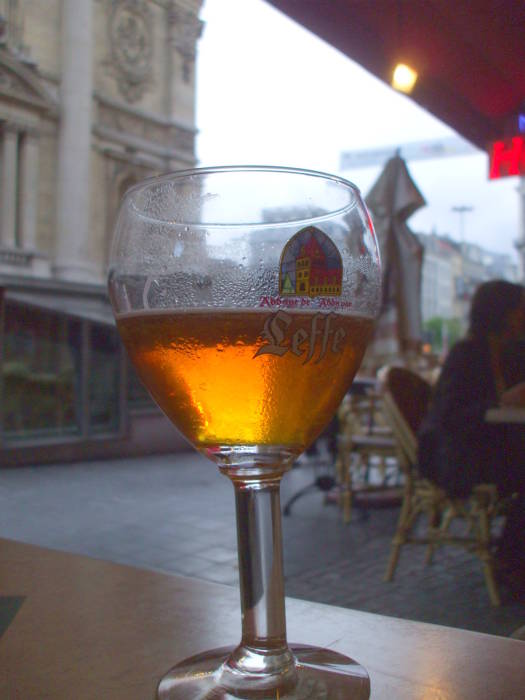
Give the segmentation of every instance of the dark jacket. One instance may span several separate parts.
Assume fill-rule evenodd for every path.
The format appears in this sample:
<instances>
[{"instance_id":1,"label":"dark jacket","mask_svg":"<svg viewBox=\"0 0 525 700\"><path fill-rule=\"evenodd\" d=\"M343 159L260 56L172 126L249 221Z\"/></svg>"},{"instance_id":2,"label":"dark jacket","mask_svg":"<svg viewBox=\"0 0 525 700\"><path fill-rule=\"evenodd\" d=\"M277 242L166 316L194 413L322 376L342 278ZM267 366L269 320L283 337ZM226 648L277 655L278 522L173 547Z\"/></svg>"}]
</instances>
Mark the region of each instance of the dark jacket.
<instances>
[{"instance_id":1,"label":"dark jacket","mask_svg":"<svg viewBox=\"0 0 525 700\"><path fill-rule=\"evenodd\" d=\"M444 488L450 495L467 496L475 484L487 482L496 483L502 492L512 491L515 487L516 459L524 459L509 443L508 439L515 440L506 426L485 423L484 417L487 409L498 404L498 398L492 372L488 344L483 340L466 339L456 344L451 350L443 367L433 395L429 411L420 428L418 461L421 474ZM513 376L508 385L515 383L524 374L525 354L513 354ZM523 434L520 429L520 440Z\"/></svg>"}]
</instances>

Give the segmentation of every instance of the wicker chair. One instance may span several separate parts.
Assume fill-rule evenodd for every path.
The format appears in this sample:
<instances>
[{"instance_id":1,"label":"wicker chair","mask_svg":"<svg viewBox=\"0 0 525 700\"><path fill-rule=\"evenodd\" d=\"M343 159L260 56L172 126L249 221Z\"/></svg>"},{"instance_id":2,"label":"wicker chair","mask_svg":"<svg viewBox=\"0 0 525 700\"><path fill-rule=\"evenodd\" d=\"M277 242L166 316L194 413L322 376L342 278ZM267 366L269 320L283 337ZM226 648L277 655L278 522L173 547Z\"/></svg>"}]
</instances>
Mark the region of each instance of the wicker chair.
<instances>
[{"instance_id":1,"label":"wicker chair","mask_svg":"<svg viewBox=\"0 0 525 700\"><path fill-rule=\"evenodd\" d=\"M357 400L348 395L338 409L339 428L337 443L336 474L340 488L340 503L345 524L350 523L355 494L386 491L394 475L397 486L397 472L393 475L387 464L389 458L397 458L396 442L389 427L385 425L378 424L374 412L378 404L378 397L370 394ZM371 484L368 479L372 457L378 460L381 477L380 483Z\"/></svg>"},{"instance_id":2,"label":"wicker chair","mask_svg":"<svg viewBox=\"0 0 525 700\"><path fill-rule=\"evenodd\" d=\"M400 458L405 474L404 496L385 577L386 581L392 581L398 562L401 549L405 544L418 544L427 546L426 560L429 564L437 547L448 545L461 546L480 558L491 603L495 606L500 605L500 598L494 575L493 562L491 551L491 527L493 519L504 512L505 501L499 498L496 486L491 484L477 485L466 499L448 497L444 490L419 475L417 468L417 432L428 407L431 394L431 386L417 374L404 368L391 367L386 374L384 385L384 411L398 444ZM415 526L422 515L427 523L423 533ZM460 532L450 530L453 524L458 524Z\"/></svg>"}]
</instances>

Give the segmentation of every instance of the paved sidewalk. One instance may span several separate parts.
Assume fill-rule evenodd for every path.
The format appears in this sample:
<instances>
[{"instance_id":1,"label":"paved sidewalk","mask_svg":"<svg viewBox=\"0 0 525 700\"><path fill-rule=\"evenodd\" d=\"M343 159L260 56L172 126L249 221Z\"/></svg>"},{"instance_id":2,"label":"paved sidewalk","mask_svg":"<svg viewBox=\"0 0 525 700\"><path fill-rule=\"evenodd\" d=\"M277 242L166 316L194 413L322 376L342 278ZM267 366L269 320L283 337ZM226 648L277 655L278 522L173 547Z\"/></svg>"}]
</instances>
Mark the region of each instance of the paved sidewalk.
<instances>
[{"instance_id":1,"label":"paved sidewalk","mask_svg":"<svg viewBox=\"0 0 525 700\"><path fill-rule=\"evenodd\" d=\"M168 456L0 470L0 536L119 562L235 585L238 581L233 493L231 483L211 464L194 452ZM343 525L337 506L325 503L324 494L315 489L296 502L290 516L283 518L286 595L388 615L504 635L525 624L525 605L506 598L501 608L490 607L479 562L462 551L442 550L436 554L433 564L425 568L423 547L404 548L395 581L388 584L382 580L398 513L397 508L370 511L370 517L364 520L357 511L349 525ZM282 502L315 477L312 465L296 467L283 479Z\"/></svg>"}]
</instances>

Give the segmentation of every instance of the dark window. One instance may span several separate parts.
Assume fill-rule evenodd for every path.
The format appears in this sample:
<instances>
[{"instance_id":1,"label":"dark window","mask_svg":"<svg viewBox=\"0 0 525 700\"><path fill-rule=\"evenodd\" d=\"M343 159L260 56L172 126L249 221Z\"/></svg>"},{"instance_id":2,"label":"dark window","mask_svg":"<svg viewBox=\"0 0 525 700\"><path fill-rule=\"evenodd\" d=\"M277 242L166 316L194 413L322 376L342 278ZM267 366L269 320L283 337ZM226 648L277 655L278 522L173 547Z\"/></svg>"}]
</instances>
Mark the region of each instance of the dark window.
<instances>
[{"instance_id":1,"label":"dark window","mask_svg":"<svg viewBox=\"0 0 525 700\"><path fill-rule=\"evenodd\" d=\"M120 377L120 346L116 329L112 327L93 323L90 327L89 370L89 424L91 433L114 433L119 431L119 399Z\"/></svg>"},{"instance_id":2,"label":"dark window","mask_svg":"<svg viewBox=\"0 0 525 700\"><path fill-rule=\"evenodd\" d=\"M3 394L2 409L4 439L8 442L45 437L79 435L81 430L81 321L12 303L6 302L5 313L3 365Z\"/></svg>"},{"instance_id":3,"label":"dark window","mask_svg":"<svg viewBox=\"0 0 525 700\"><path fill-rule=\"evenodd\" d=\"M155 403L139 378L132 365L128 362L127 377L127 390L128 406L131 411L136 410L138 411L146 409L158 409Z\"/></svg>"}]
</instances>

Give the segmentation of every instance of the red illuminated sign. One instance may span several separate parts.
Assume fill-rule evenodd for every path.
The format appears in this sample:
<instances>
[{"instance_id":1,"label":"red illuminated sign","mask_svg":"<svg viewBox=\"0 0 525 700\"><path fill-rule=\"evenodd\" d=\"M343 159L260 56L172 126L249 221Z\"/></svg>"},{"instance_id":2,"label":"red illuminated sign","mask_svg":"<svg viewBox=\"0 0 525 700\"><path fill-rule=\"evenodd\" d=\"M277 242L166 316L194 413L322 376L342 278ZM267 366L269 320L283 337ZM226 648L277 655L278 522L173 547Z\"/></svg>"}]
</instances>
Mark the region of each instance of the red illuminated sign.
<instances>
[{"instance_id":1,"label":"red illuminated sign","mask_svg":"<svg viewBox=\"0 0 525 700\"><path fill-rule=\"evenodd\" d=\"M504 140L500 140L491 144L489 154L489 178L494 179L511 176L521 175L525 175L525 136L517 136Z\"/></svg>"}]
</instances>

